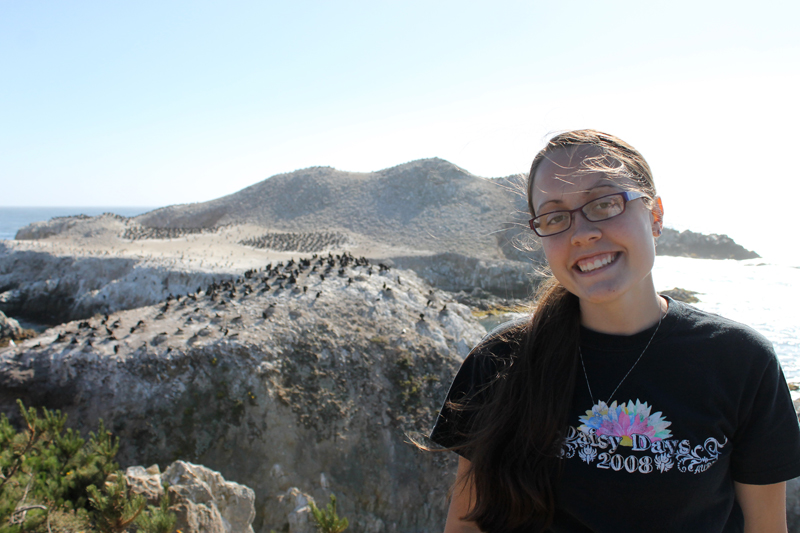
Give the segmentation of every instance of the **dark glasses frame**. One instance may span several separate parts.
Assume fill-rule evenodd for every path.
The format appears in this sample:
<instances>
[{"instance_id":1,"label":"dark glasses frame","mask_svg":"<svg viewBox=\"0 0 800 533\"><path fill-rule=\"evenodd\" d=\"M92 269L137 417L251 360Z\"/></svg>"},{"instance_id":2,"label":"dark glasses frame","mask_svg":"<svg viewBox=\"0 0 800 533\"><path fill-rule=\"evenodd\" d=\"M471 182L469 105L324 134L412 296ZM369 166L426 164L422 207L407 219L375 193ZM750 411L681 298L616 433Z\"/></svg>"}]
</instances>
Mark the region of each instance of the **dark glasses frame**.
<instances>
[{"instance_id":1,"label":"dark glasses frame","mask_svg":"<svg viewBox=\"0 0 800 533\"><path fill-rule=\"evenodd\" d=\"M626 208L628 202L636 199L648 197L645 193L634 191L622 191L624 192L614 193L595 198L577 208L570 210L561 210L553 211L539 215L529 220L529 227L540 237L549 237L554 236L569 230L572 225L575 213L580 212L587 221L594 222L598 222L611 219L621 215L625 212ZM619 213L606 218L592 220L583 209L593 203L604 198L612 197L613 196L621 196L623 199L622 209ZM544 217L555 213L564 213L569 215L569 223L566 228L555 233L551 233L544 235L540 234L535 225L535 221Z\"/></svg>"}]
</instances>

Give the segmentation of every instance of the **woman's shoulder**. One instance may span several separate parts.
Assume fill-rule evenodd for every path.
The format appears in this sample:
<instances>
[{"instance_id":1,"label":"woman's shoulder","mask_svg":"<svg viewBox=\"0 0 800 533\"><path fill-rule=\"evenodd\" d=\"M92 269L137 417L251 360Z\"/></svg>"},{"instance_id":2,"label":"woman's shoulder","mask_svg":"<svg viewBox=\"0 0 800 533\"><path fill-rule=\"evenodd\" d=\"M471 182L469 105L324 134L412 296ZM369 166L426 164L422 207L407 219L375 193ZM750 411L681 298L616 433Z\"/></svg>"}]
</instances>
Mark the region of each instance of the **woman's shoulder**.
<instances>
[{"instance_id":1,"label":"woman's shoulder","mask_svg":"<svg viewBox=\"0 0 800 533\"><path fill-rule=\"evenodd\" d=\"M510 363L524 340L530 321L529 317L521 317L501 324L490 331L478 342L465 359L462 365L462 369L474 374L489 376L495 375L499 370Z\"/></svg>"},{"instance_id":2,"label":"woman's shoulder","mask_svg":"<svg viewBox=\"0 0 800 533\"><path fill-rule=\"evenodd\" d=\"M711 312L702 310L683 302L672 300L670 304L671 310L675 310L671 328L664 332L672 338L675 342L700 345L707 349L711 349L722 352L755 355L759 355L770 359L775 357L772 343L763 335L750 326Z\"/></svg>"},{"instance_id":3,"label":"woman's shoulder","mask_svg":"<svg viewBox=\"0 0 800 533\"><path fill-rule=\"evenodd\" d=\"M486 341L500 341L504 340L509 341L517 340L520 336L524 334L524 330L528 327L530 320L530 316L522 316L505 322L497 326L486 334L478 345L482 344Z\"/></svg>"},{"instance_id":4,"label":"woman's shoulder","mask_svg":"<svg viewBox=\"0 0 800 533\"><path fill-rule=\"evenodd\" d=\"M692 331L702 334L712 335L716 337L730 335L750 338L755 341L769 343L765 337L750 326L718 314L703 310L683 302L672 300L670 306L675 306L676 310L677 325L683 330Z\"/></svg>"},{"instance_id":5,"label":"woman's shoulder","mask_svg":"<svg viewBox=\"0 0 800 533\"><path fill-rule=\"evenodd\" d=\"M520 317L503 323L488 332L475 346L469 355L478 356L489 356L498 353L512 352L523 340L530 323L530 317Z\"/></svg>"}]
</instances>

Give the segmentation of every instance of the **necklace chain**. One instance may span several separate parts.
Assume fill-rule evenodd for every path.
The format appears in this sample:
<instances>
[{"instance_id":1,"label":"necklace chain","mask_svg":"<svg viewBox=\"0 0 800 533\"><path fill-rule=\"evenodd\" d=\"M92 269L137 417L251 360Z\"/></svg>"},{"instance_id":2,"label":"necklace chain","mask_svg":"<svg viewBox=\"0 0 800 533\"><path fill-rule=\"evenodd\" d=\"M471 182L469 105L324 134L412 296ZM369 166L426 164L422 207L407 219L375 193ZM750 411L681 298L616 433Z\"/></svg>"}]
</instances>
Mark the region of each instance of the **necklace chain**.
<instances>
[{"instance_id":1,"label":"necklace chain","mask_svg":"<svg viewBox=\"0 0 800 533\"><path fill-rule=\"evenodd\" d=\"M659 319L657 326L644 348L636 360L614 389L606 402L607 406L616 392L641 359L653 340L659 329L663 319L666 313L661 313ZM591 389L580 346L579 347L579 355L587 386L593 405L595 404L594 396Z\"/></svg>"}]
</instances>

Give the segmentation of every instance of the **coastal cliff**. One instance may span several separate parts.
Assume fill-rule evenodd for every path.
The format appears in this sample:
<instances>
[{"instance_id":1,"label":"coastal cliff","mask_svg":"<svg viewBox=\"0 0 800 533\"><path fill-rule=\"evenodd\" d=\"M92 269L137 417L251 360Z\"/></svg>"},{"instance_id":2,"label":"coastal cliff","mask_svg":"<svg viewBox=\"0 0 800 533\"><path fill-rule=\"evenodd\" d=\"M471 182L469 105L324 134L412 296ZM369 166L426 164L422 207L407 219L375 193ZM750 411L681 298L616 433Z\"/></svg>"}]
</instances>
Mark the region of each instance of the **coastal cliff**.
<instances>
[{"instance_id":1,"label":"coastal cliff","mask_svg":"<svg viewBox=\"0 0 800 533\"><path fill-rule=\"evenodd\" d=\"M680 232L670 228L665 228L662 235L658 240L656 250L658 255L690 257L694 258L743 260L759 258L760 255L741 246L726 235L712 234L708 235L697 233L687 230Z\"/></svg>"}]
</instances>

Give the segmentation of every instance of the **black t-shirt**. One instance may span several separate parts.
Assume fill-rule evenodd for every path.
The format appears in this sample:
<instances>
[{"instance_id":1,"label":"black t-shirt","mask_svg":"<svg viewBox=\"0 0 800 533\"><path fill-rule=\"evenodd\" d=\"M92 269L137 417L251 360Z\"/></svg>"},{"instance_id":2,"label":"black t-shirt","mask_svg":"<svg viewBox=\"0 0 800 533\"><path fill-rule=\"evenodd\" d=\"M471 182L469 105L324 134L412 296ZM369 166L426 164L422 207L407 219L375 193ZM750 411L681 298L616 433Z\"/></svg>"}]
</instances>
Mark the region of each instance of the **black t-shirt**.
<instances>
[{"instance_id":1,"label":"black t-shirt","mask_svg":"<svg viewBox=\"0 0 800 533\"><path fill-rule=\"evenodd\" d=\"M580 368L571 405L570 428L562 447L563 473L557 486L557 510L552 532L670 531L707 533L743 531L743 516L734 496L734 481L749 484L772 484L800 476L800 429L783 373L770 343L750 328L670 299L669 309L649 347L610 400L609 396L637 359L657 326L631 336L608 335L581 328L581 344L585 373ZM448 393L448 399L476 398L476 391L491 395L491 382L502 359L511 356L511 344L496 342L498 329L483 340L464 361ZM472 422L471 415L442 408L430 439L446 448L461 443Z\"/></svg>"}]
</instances>

